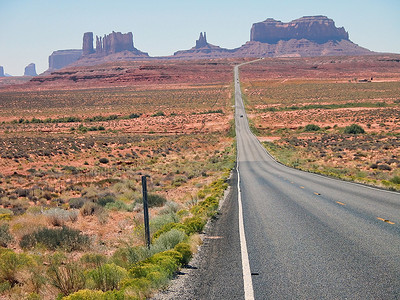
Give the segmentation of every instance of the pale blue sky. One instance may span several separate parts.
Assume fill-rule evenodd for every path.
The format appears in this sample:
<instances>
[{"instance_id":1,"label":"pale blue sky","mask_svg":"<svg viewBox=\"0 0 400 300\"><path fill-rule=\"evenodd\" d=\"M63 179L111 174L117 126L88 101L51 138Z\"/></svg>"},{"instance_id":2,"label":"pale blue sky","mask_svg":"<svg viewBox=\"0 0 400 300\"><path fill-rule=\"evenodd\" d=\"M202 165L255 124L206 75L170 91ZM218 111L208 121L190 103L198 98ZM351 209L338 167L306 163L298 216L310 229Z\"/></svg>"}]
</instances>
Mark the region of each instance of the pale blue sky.
<instances>
[{"instance_id":1,"label":"pale blue sky","mask_svg":"<svg viewBox=\"0 0 400 300\"><path fill-rule=\"evenodd\" d=\"M236 48L248 41L252 24L270 18L287 22L304 16L315 15L324 15L333 19L338 27L344 26L349 33L352 41L371 50L385 52L400 53L400 0L337 0L333 1L297 0L201 0L171 0L167 1L145 0L137 1L107 0L0 0L0 65L4 66L5 72L14 75L22 75L25 66L32 62L36 64L38 74L48 69L48 57L54 50L71 49L79 49L82 45L83 32L92 31L96 35L104 35L112 31L133 32L135 47L154 56L172 55L175 51L192 48L201 30L206 32L210 43L226 48Z\"/></svg>"}]
</instances>

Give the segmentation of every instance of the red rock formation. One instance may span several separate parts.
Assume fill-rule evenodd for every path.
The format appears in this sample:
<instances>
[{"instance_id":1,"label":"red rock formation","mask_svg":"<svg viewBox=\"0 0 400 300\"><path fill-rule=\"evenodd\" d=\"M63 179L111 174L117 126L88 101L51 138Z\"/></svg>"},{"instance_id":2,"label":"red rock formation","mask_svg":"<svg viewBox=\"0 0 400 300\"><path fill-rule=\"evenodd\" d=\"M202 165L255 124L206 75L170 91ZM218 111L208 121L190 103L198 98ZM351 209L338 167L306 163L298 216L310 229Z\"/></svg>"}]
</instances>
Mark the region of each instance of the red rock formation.
<instances>
[{"instance_id":1,"label":"red rock formation","mask_svg":"<svg viewBox=\"0 0 400 300\"><path fill-rule=\"evenodd\" d=\"M3 66L0 66L0 77L5 77L4 70Z\"/></svg>"},{"instance_id":2,"label":"red rock formation","mask_svg":"<svg viewBox=\"0 0 400 300\"><path fill-rule=\"evenodd\" d=\"M25 67L24 76L37 76L36 69L35 70L35 65L34 63L30 63L29 65Z\"/></svg>"},{"instance_id":3,"label":"red rock formation","mask_svg":"<svg viewBox=\"0 0 400 300\"><path fill-rule=\"evenodd\" d=\"M78 60L82 55L82 50L57 50L59 51L54 51L49 57L49 67L48 71L52 71L60 69Z\"/></svg>"},{"instance_id":4,"label":"red rock formation","mask_svg":"<svg viewBox=\"0 0 400 300\"><path fill-rule=\"evenodd\" d=\"M121 32L113 32L108 35L104 35L103 38L96 36L96 53L100 55L108 55L124 51L134 51L136 50L133 45L133 35L131 31L123 35Z\"/></svg>"},{"instance_id":5,"label":"red rock formation","mask_svg":"<svg viewBox=\"0 0 400 300\"><path fill-rule=\"evenodd\" d=\"M251 41L254 41L273 44L283 40L287 41L293 39L305 39L319 43L324 43L328 41L333 41L348 40L349 38L348 34L343 27L339 28L336 27L334 21L324 16L308 16L310 17L305 17L286 23L269 18L263 22L253 24L251 31Z\"/></svg>"},{"instance_id":6,"label":"red rock formation","mask_svg":"<svg viewBox=\"0 0 400 300\"><path fill-rule=\"evenodd\" d=\"M93 32L85 32L83 38L82 55L88 55L94 53L93 42Z\"/></svg>"},{"instance_id":7,"label":"red rock formation","mask_svg":"<svg viewBox=\"0 0 400 300\"><path fill-rule=\"evenodd\" d=\"M198 40L196 40L196 44L195 48L202 48L207 46L208 44L206 37L206 32L204 32L204 36L202 32L201 31L200 36Z\"/></svg>"}]
</instances>

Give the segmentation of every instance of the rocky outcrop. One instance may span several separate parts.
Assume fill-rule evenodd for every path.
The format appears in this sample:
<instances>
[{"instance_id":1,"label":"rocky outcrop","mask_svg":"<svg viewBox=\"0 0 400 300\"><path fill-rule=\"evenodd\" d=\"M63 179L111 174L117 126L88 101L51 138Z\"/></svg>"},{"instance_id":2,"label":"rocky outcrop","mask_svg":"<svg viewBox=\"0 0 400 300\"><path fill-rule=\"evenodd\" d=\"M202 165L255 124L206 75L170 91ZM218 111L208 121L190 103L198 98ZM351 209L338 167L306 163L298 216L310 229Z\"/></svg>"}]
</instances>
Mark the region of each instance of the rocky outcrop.
<instances>
[{"instance_id":1,"label":"rocky outcrop","mask_svg":"<svg viewBox=\"0 0 400 300\"><path fill-rule=\"evenodd\" d=\"M96 36L96 53L100 55L108 55L124 51L133 51L137 50L133 45L133 35L131 31L123 35L121 32L114 32L114 31L110 34L106 35L105 34L103 38Z\"/></svg>"},{"instance_id":2,"label":"rocky outcrop","mask_svg":"<svg viewBox=\"0 0 400 300\"><path fill-rule=\"evenodd\" d=\"M0 77L5 77L4 70L3 66L0 66Z\"/></svg>"},{"instance_id":3,"label":"rocky outcrop","mask_svg":"<svg viewBox=\"0 0 400 300\"><path fill-rule=\"evenodd\" d=\"M269 18L262 22L253 24L251 31L251 41L274 44L280 41L287 41L293 39L299 40L304 39L320 43L325 43L329 41L333 41L348 40L349 38L348 34L343 27L337 28L333 20L328 18L325 16L308 16L286 23Z\"/></svg>"},{"instance_id":4,"label":"rocky outcrop","mask_svg":"<svg viewBox=\"0 0 400 300\"><path fill-rule=\"evenodd\" d=\"M174 58L192 58L196 59L203 58L220 58L230 56L232 55L232 50L225 49L208 43L207 41L206 34L201 32L199 38L196 42L195 46L188 50L184 50L178 51L174 53Z\"/></svg>"},{"instance_id":5,"label":"rocky outcrop","mask_svg":"<svg viewBox=\"0 0 400 300\"><path fill-rule=\"evenodd\" d=\"M93 32L87 32L85 33L84 34L83 39L82 54L83 56L91 54L95 52L93 46Z\"/></svg>"},{"instance_id":6,"label":"rocky outcrop","mask_svg":"<svg viewBox=\"0 0 400 300\"><path fill-rule=\"evenodd\" d=\"M195 48L199 49L200 48L206 47L210 44L207 43L206 35L206 32L204 32L204 34L201 32L198 40L196 40L196 44Z\"/></svg>"},{"instance_id":7,"label":"rocky outcrop","mask_svg":"<svg viewBox=\"0 0 400 300\"><path fill-rule=\"evenodd\" d=\"M29 65L25 67L24 74L24 76L37 76L35 65L34 63L30 63Z\"/></svg>"},{"instance_id":8,"label":"rocky outcrop","mask_svg":"<svg viewBox=\"0 0 400 300\"><path fill-rule=\"evenodd\" d=\"M76 62L82 55L82 50L77 50L73 49L75 50L62 50L54 51L49 57L49 67L48 71L52 71L60 69L69 65L72 63Z\"/></svg>"}]
</instances>

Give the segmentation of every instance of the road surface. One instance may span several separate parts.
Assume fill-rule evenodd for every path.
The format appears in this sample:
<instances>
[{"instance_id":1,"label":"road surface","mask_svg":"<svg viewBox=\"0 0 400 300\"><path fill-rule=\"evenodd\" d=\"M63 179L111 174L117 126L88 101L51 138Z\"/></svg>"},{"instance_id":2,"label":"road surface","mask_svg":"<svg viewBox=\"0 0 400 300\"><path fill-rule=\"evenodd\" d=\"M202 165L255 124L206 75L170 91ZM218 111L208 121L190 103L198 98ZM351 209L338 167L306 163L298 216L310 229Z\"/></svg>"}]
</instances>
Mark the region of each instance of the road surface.
<instances>
[{"instance_id":1,"label":"road surface","mask_svg":"<svg viewBox=\"0 0 400 300\"><path fill-rule=\"evenodd\" d=\"M238 71L235 67L235 80L237 151L237 172L231 182L234 188L239 177L237 188L228 198L214 227L207 234L206 243L194 270L190 270L184 281L184 288L171 287L168 297L161 299L400 299L400 194L333 179L292 169L279 164L268 154L250 131L241 95Z\"/></svg>"}]
</instances>

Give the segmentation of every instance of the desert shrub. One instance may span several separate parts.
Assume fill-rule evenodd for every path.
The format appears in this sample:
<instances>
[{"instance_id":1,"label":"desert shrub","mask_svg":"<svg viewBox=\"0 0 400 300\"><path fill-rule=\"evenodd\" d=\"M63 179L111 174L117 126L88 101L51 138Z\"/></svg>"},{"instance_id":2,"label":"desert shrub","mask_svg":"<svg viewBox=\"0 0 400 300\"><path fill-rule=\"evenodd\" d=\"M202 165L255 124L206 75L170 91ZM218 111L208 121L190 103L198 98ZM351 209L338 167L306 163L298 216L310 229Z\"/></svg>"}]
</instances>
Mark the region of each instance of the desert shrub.
<instances>
[{"instance_id":1,"label":"desert shrub","mask_svg":"<svg viewBox=\"0 0 400 300\"><path fill-rule=\"evenodd\" d=\"M400 176L395 176L391 178L390 181L391 182L395 184L400 184Z\"/></svg>"},{"instance_id":2,"label":"desert shrub","mask_svg":"<svg viewBox=\"0 0 400 300\"><path fill-rule=\"evenodd\" d=\"M103 292L103 291L83 289L76 292L67 296L62 298L64 300L123 300L125 299L123 291L111 291ZM134 299L140 299L138 298L131 298Z\"/></svg>"},{"instance_id":3,"label":"desert shrub","mask_svg":"<svg viewBox=\"0 0 400 300\"><path fill-rule=\"evenodd\" d=\"M4 208L0 208L0 220L5 220L7 221L12 219L13 213L11 210Z\"/></svg>"},{"instance_id":4,"label":"desert shrub","mask_svg":"<svg viewBox=\"0 0 400 300\"><path fill-rule=\"evenodd\" d=\"M54 226L64 226L66 221L76 222L78 217L78 212L75 210L67 210L69 211L59 208L52 208L48 210L47 210L43 213L46 217L49 223Z\"/></svg>"},{"instance_id":5,"label":"desert shrub","mask_svg":"<svg viewBox=\"0 0 400 300\"><path fill-rule=\"evenodd\" d=\"M26 249L31 249L35 247L39 244L50 250L62 249L69 252L76 250L81 250L89 246L90 242L88 235L84 235L78 230L71 229L65 226L60 229L55 229L43 228L33 233L24 235L21 239L19 244L21 248Z\"/></svg>"},{"instance_id":6,"label":"desert shrub","mask_svg":"<svg viewBox=\"0 0 400 300\"><path fill-rule=\"evenodd\" d=\"M346 134L361 134L365 133L365 131L360 125L356 124L351 124L353 125L347 126L345 127L344 132Z\"/></svg>"},{"instance_id":7,"label":"desert shrub","mask_svg":"<svg viewBox=\"0 0 400 300\"><path fill-rule=\"evenodd\" d=\"M309 132L315 131L319 131L321 129L318 125L312 124L307 124L304 129L304 131Z\"/></svg>"},{"instance_id":8,"label":"desert shrub","mask_svg":"<svg viewBox=\"0 0 400 300\"><path fill-rule=\"evenodd\" d=\"M183 242L187 237L186 233L184 231L177 229L171 229L170 231L163 233L156 239L155 240L152 246L153 247L155 252L160 252L162 251L171 249L181 242Z\"/></svg>"},{"instance_id":9,"label":"desert shrub","mask_svg":"<svg viewBox=\"0 0 400 300\"><path fill-rule=\"evenodd\" d=\"M151 116L154 117L161 116L165 116L165 113L161 111L159 111L155 113Z\"/></svg>"},{"instance_id":10,"label":"desert shrub","mask_svg":"<svg viewBox=\"0 0 400 300\"><path fill-rule=\"evenodd\" d=\"M99 161L100 163L105 164L109 163L109 159L105 158L100 158Z\"/></svg>"},{"instance_id":11,"label":"desert shrub","mask_svg":"<svg viewBox=\"0 0 400 300\"><path fill-rule=\"evenodd\" d=\"M378 168L378 164L374 163L373 162L370 166L371 169L377 169Z\"/></svg>"},{"instance_id":12,"label":"desert shrub","mask_svg":"<svg viewBox=\"0 0 400 300\"><path fill-rule=\"evenodd\" d=\"M3 247L7 247L14 239L9 230L9 224L5 223L0 225L0 246Z\"/></svg>"},{"instance_id":13,"label":"desert shrub","mask_svg":"<svg viewBox=\"0 0 400 300\"><path fill-rule=\"evenodd\" d=\"M90 201L86 201L82 207L81 206L80 212L82 216L88 216L96 214L100 212L100 211L104 209L99 205L96 203Z\"/></svg>"},{"instance_id":14,"label":"desert shrub","mask_svg":"<svg viewBox=\"0 0 400 300\"><path fill-rule=\"evenodd\" d=\"M140 115L136 113L132 113L127 117L130 119L139 118L140 116Z\"/></svg>"},{"instance_id":15,"label":"desert shrub","mask_svg":"<svg viewBox=\"0 0 400 300\"><path fill-rule=\"evenodd\" d=\"M50 265L47 271L48 280L50 284L56 288L65 296L70 294L76 292L85 287L85 278L83 270L78 263L74 262L70 262L65 264L58 262L53 261Z\"/></svg>"},{"instance_id":16,"label":"desert shrub","mask_svg":"<svg viewBox=\"0 0 400 300\"><path fill-rule=\"evenodd\" d=\"M107 259L107 257L101 254L95 253L85 253L81 258L80 260L81 264L87 268L96 268L106 263Z\"/></svg>"},{"instance_id":17,"label":"desert shrub","mask_svg":"<svg viewBox=\"0 0 400 300\"><path fill-rule=\"evenodd\" d=\"M20 254L14 252L10 250L6 250L0 253L0 281L2 282L7 281L11 287L19 283L18 276L20 271L25 268L26 265L30 263L30 259L27 255L22 253Z\"/></svg>"},{"instance_id":18,"label":"desert shrub","mask_svg":"<svg viewBox=\"0 0 400 300\"><path fill-rule=\"evenodd\" d=\"M197 216L189 218L188 218L184 220L183 224L187 227L188 227L190 231L189 234L196 233L201 233L204 228L204 227L206 224L206 220L203 219Z\"/></svg>"},{"instance_id":19,"label":"desert shrub","mask_svg":"<svg viewBox=\"0 0 400 300\"><path fill-rule=\"evenodd\" d=\"M105 206L109 203L111 203L115 202L115 198L114 196L109 194L99 198L97 201L98 204L104 207Z\"/></svg>"},{"instance_id":20,"label":"desert shrub","mask_svg":"<svg viewBox=\"0 0 400 300\"><path fill-rule=\"evenodd\" d=\"M122 280L128 276L128 272L123 268L112 263L113 264L105 264L100 266L95 269L88 272L87 277L90 287L104 291L119 289L121 280Z\"/></svg>"},{"instance_id":21,"label":"desert shrub","mask_svg":"<svg viewBox=\"0 0 400 300\"><path fill-rule=\"evenodd\" d=\"M160 207L164 205L167 201L168 200L164 197L160 195L156 194L148 194L147 201L148 199L148 204L149 208L154 207ZM143 199L142 197L137 200L137 203L143 203Z\"/></svg>"},{"instance_id":22,"label":"desert shrub","mask_svg":"<svg viewBox=\"0 0 400 300\"><path fill-rule=\"evenodd\" d=\"M189 244L182 242L180 243L178 243L174 248L174 250L179 252L182 256L182 260L180 261L181 265L187 265L192 257L192 252Z\"/></svg>"},{"instance_id":23,"label":"desert shrub","mask_svg":"<svg viewBox=\"0 0 400 300\"><path fill-rule=\"evenodd\" d=\"M185 225L180 223L175 223L175 222L173 223L168 223L154 233L152 238L155 240L162 234L167 232L173 229L177 229L183 231L188 235L189 235L192 233L190 228Z\"/></svg>"},{"instance_id":24,"label":"desert shrub","mask_svg":"<svg viewBox=\"0 0 400 300\"><path fill-rule=\"evenodd\" d=\"M381 164L376 167L380 170L382 170L391 171L392 169L389 165L385 164Z\"/></svg>"},{"instance_id":25,"label":"desert shrub","mask_svg":"<svg viewBox=\"0 0 400 300\"><path fill-rule=\"evenodd\" d=\"M106 209L118 211L132 211L132 206L125 203L121 201L118 200L114 202L108 202L105 206Z\"/></svg>"},{"instance_id":26,"label":"desert shrub","mask_svg":"<svg viewBox=\"0 0 400 300\"><path fill-rule=\"evenodd\" d=\"M77 197L79 198L72 198L68 201L70 208L79 209L87 202L88 202L88 199L81 197Z\"/></svg>"},{"instance_id":27,"label":"desert shrub","mask_svg":"<svg viewBox=\"0 0 400 300\"><path fill-rule=\"evenodd\" d=\"M129 247L119 248L115 251L110 260L113 263L124 268L128 268L132 266L132 265L149 257L151 254L148 248L146 247L140 246L136 246L138 247Z\"/></svg>"}]
</instances>

